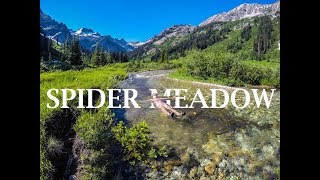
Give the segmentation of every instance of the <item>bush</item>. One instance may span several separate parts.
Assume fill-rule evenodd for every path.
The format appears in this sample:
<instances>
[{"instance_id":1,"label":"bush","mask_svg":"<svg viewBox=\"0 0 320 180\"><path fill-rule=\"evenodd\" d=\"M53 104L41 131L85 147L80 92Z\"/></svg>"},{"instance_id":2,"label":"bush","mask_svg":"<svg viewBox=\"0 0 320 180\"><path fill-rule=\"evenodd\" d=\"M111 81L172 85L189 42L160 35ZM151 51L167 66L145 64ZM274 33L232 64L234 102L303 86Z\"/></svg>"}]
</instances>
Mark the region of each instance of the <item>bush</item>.
<instances>
[{"instance_id":1,"label":"bush","mask_svg":"<svg viewBox=\"0 0 320 180\"><path fill-rule=\"evenodd\" d=\"M182 69L182 73L188 76L198 77L201 79L205 79L214 78L226 83L227 85L236 86L242 86L246 84L255 85L269 85L277 87L280 87L280 79L279 75L280 69L276 70L271 67L261 67L261 65L258 66L254 64L244 64L240 61L236 59L232 55L219 53L217 54L212 54L204 55L198 52L194 52L190 57L192 58L186 58L186 66Z\"/></svg>"},{"instance_id":2,"label":"bush","mask_svg":"<svg viewBox=\"0 0 320 180\"><path fill-rule=\"evenodd\" d=\"M241 80L244 81L246 83L254 85L260 85L261 83L261 81L263 77L263 72L256 67L245 67L247 68L243 68L245 69L244 76L239 78L243 79Z\"/></svg>"},{"instance_id":3,"label":"bush","mask_svg":"<svg viewBox=\"0 0 320 180\"><path fill-rule=\"evenodd\" d=\"M144 121L138 124L137 124L130 128L126 127L122 121L120 121L117 125L112 128L112 131L114 134L115 139L119 142L124 149L124 150L126 154L126 160L130 160L128 161L132 164L134 164L139 161L147 161L154 158L165 155L163 147L161 150L157 150L153 147L151 145L152 140L149 135L150 133L148 125L144 122Z\"/></svg>"},{"instance_id":4,"label":"bush","mask_svg":"<svg viewBox=\"0 0 320 180\"><path fill-rule=\"evenodd\" d=\"M227 47L227 48L230 52L235 53L241 50L242 49L242 45L241 42L236 42L229 44Z\"/></svg>"},{"instance_id":5,"label":"bush","mask_svg":"<svg viewBox=\"0 0 320 180\"><path fill-rule=\"evenodd\" d=\"M187 71L189 71L190 75L195 76L202 77L200 78L207 79L211 74L210 65L212 64L208 63L208 59L206 57L199 53L197 53L193 55L192 58L187 60L187 65L186 63Z\"/></svg>"},{"instance_id":6,"label":"bush","mask_svg":"<svg viewBox=\"0 0 320 180\"><path fill-rule=\"evenodd\" d=\"M107 129L108 131L108 124L110 124L112 120L113 115L112 115L110 110L108 109L101 109L96 115L92 115L92 113L90 112L83 112L81 116L78 119L74 127L75 130L81 139L85 141L89 148L104 147L104 149L107 145L108 137Z\"/></svg>"},{"instance_id":7,"label":"bush","mask_svg":"<svg viewBox=\"0 0 320 180\"><path fill-rule=\"evenodd\" d=\"M236 64L235 60L231 59L233 58L227 57L223 57L223 59L219 61L221 61L219 68L220 68L219 71L219 76L222 77L228 77L233 66L234 67Z\"/></svg>"}]
</instances>

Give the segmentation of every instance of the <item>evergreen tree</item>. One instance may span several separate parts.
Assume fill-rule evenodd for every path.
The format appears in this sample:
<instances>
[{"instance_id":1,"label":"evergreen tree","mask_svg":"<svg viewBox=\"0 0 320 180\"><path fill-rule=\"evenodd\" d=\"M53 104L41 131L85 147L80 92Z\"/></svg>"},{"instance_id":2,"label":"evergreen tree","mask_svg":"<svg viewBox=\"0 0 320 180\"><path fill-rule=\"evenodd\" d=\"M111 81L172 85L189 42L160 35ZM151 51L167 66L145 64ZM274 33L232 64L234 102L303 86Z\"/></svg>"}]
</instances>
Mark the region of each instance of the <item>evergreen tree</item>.
<instances>
[{"instance_id":1,"label":"evergreen tree","mask_svg":"<svg viewBox=\"0 0 320 180\"><path fill-rule=\"evenodd\" d=\"M48 61L52 61L52 56L51 52L52 48L52 41L53 40L49 39L48 44Z\"/></svg>"},{"instance_id":2,"label":"evergreen tree","mask_svg":"<svg viewBox=\"0 0 320 180\"><path fill-rule=\"evenodd\" d=\"M98 45L97 45L92 56L91 61L95 66L99 66L100 62L99 63L100 59L100 51Z\"/></svg>"},{"instance_id":3,"label":"evergreen tree","mask_svg":"<svg viewBox=\"0 0 320 180\"><path fill-rule=\"evenodd\" d=\"M105 53L102 47L100 50L100 64L99 62L100 66L103 66L107 64L107 59L105 58L107 58Z\"/></svg>"},{"instance_id":4,"label":"evergreen tree","mask_svg":"<svg viewBox=\"0 0 320 180\"><path fill-rule=\"evenodd\" d=\"M117 53L118 59L117 63L118 62L122 63L122 53L120 51L119 53Z\"/></svg>"},{"instance_id":5,"label":"evergreen tree","mask_svg":"<svg viewBox=\"0 0 320 180\"><path fill-rule=\"evenodd\" d=\"M74 37L72 42L71 49L70 59L69 62L70 60L70 65L82 65L82 57L81 59L82 54L80 46L80 44L79 40L75 37Z\"/></svg>"},{"instance_id":6,"label":"evergreen tree","mask_svg":"<svg viewBox=\"0 0 320 180\"><path fill-rule=\"evenodd\" d=\"M126 53L122 53L122 62L128 62L128 57Z\"/></svg>"},{"instance_id":7,"label":"evergreen tree","mask_svg":"<svg viewBox=\"0 0 320 180\"><path fill-rule=\"evenodd\" d=\"M108 55L104 52L103 47L100 48L97 46L92 56L92 60L91 60L94 65L97 66L102 66L106 65L109 61L108 59Z\"/></svg>"},{"instance_id":8,"label":"evergreen tree","mask_svg":"<svg viewBox=\"0 0 320 180\"><path fill-rule=\"evenodd\" d=\"M165 60L165 54L163 50L161 50L160 55L160 61L162 64Z\"/></svg>"},{"instance_id":9,"label":"evergreen tree","mask_svg":"<svg viewBox=\"0 0 320 180\"><path fill-rule=\"evenodd\" d=\"M166 50L161 50L160 53L160 62L162 63L168 61L168 51Z\"/></svg>"},{"instance_id":10,"label":"evergreen tree","mask_svg":"<svg viewBox=\"0 0 320 180\"><path fill-rule=\"evenodd\" d=\"M264 17L261 17L259 26L258 27L258 33L255 39L254 40L254 45L253 49L254 51L254 55L260 60L261 60L263 56L271 46L272 42L272 34L273 28L271 19L267 16L262 16Z\"/></svg>"},{"instance_id":11,"label":"evergreen tree","mask_svg":"<svg viewBox=\"0 0 320 180\"><path fill-rule=\"evenodd\" d=\"M106 53L106 64L108 64L112 63L111 54L110 53Z\"/></svg>"},{"instance_id":12,"label":"evergreen tree","mask_svg":"<svg viewBox=\"0 0 320 180\"><path fill-rule=\"evenodd\" d=\"M168 54L167 50L164 50L164 62L168 62L169 58L168 59Z\"/></svg>"},{"instance_id":13,"label":"evergreen tree","mask_svg":"<svg viewBox=\"0 0 320 180\"><path fill-rule=\"evenodd\" d=\"M71 53L70 52L70 42L68 37L67 37L62 49L62 53L61 58L60 58L62 62L70 62Z\"/></svg>"},{"instance_id":14,"label":"evergreen tree","mask_svg":"<svg viewBox=\"0 0 320 180\"><path fill-rule=\"evenodd\" d=\"M240 36L242 40L243 39L244 41L248 41L251 37L251 25L250 24L245 27L243 29Z\"/></svg>"}]
</instances>

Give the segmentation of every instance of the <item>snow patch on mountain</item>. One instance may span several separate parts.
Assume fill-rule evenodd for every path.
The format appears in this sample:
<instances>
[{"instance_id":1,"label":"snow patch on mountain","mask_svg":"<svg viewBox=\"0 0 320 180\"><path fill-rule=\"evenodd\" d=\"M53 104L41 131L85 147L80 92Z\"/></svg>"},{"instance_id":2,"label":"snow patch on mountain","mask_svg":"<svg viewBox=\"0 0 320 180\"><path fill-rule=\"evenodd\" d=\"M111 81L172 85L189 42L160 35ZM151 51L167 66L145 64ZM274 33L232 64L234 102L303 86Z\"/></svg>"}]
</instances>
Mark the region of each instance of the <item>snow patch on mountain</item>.
<instances>
[{"instance_id":1,"label":"snow patch on mountain","mask_svg":"<svg viewBox=\"0 0 320 180\"><path fill-rule=\"evenodd\" d=\"M90 37L98 38L102 36L100 34L96 32L91 29L85 28L80 28L80 29L74 32L74 31L70 33L73 35L79 36Z\"/></svg>"},{"instance_id":2,"label":"snow patch on mountain","mask_svg":"<svg viewBox=\"0 0 320 180\"><path fill-rule=\"evenodd\" d=\"M147 42L141 42L137 41L135 42L128 42L128 44L134 47L135 48L136 48L145 44Z\"/></svg>"},{"instance_id":3,"label":"snow patch on mountain","mask_svg":"<svg viewBox=\"0 0 320 180\"><path fill-rule=\"evenodd\" d=\"M276 16L279 11L280 13L280 1L278 1L272 4L256 4L258 3L250 4L246 3L239 6L227 12L224 12L210 17L204 21L199 24L199 26L203 26L213 22L222 22L240 20L240 19L249 18L268 15L269 16Z\"/></svg>"},{"instance_id":4,"label":"snow patch on mountain","mask_svg":"<svg viewBox=\"0 0 320 180\"><path fill-rule=\"evenodd\" d=\"M48 15L46 15L40 8L40 26L44 32L42 34L51 39L60 43L64 43L68 38L70 42L74 37L78 37L81 47L82 48L91 51L93 51L96 47L98 45L106 51L123 52L127 52L131 51L136 48L130 44L123 39L114 38L109 35L104 36L93 30L88 28L81 28L76 31L68 28L64 23L58 22L53 19Z\"/></svg>"}]
</instances>

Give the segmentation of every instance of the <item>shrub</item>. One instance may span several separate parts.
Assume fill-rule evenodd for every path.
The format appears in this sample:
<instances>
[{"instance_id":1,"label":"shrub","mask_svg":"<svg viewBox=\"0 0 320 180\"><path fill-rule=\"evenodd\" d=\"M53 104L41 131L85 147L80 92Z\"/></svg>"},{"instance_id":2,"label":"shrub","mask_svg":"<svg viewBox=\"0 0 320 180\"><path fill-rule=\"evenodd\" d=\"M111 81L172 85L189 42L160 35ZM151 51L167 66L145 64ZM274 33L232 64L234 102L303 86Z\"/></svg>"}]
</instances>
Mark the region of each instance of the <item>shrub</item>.
<instances>
[{"instance_id":1,"label":"shrub","mask_svg":"<svg viewBox=\"0 0 320 180\"><path fill-rule=\"evenodd\" d=\"M219 72L220 72L219 76L224 77L228 77L233 66L235 66L235 62L232 58L228 57L224 57L224 59L219 61L221 61L220 69Z\"/></svg>"},{"instance_id":2,"label":"shrub","mask_svg":"<svg viewBox=\"0 0 320 180\"><path fill-rule=\"evenodd\" d=\"M241 42L236 42L229 44L227 47L227 48L230 52L235 53L241 50L242 49L242 45Z\"/></svg>"},{"instance_id":3,"label":"shrub","mask_svg":"<svg viewBox=\"0 0 320 180\"><path fill-rule=\"evenodd\" d=\"M186 66L190 73L190 75L195 76L202 77L200 78L206 79L209 77L210 77L211 72L210 68L210 64L208 63L208 59L203 55L199 53L197 53L193 55L192 58L187 60L187 62Z\"/></svg>"},{"instance_id":4,"label":"shrub","mask_svg":"<svg viewBox=\"0 0 320 180\"><path fill-rule=\"evenodd\" d=\"M108 136L107 130L108 128L108 123L111 123L112 117L113 117L110 110L108 109L101 109L96 115L92 115L92 113L90 112L83 112L81 116L78 119L74 127L75 130L81 138L90 147L96 148L97 147L103 147L107 146Z\"/></svg>"},{"instance_id":5,"label":"shrub","mask_svg":"<svg viewBox=\"0 0 320 180\"><path fill-rule=\"evenodd\" d=\"M134 164L139 161L147 161L151 159L156 158L165 154L164 149L158 150L151 146L151 142L154 141L149 137L150 132L148 126L144 121L138 124L137 124L130 128L126 127L122 121L120 121L117 125L112 128L112 131L114 134L115 139L120 143L124 150L126 154L126 158L124 159L129 160L130 164Z\"/></svg>"},{"instance_id":6,"label":"shrub","mask_svg":"<svg viewBox=\"0 0 320 180\"><path fill-rule=\"evenodd\" d=\"M261 81L263 77L263 72L256 67L247 67L243 69L245 69L245 71L244 75L245 76L241 77L244 82L249 84L256 85L260 85L261 83Z\"/></svg>"}]
</instances>

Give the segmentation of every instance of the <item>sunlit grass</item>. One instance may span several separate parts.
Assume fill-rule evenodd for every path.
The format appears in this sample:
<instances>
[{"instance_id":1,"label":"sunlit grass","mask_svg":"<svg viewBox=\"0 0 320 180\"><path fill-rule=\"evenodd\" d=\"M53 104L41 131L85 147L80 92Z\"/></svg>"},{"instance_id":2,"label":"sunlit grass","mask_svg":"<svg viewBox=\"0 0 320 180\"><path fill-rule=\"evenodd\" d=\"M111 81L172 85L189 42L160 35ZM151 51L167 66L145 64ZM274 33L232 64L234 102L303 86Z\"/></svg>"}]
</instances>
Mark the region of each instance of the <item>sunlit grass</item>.
<instances>
[{"instance_id":1,"label":"sunlit grass","mask_svg":"<svg viewBox=\"0 0 320 180\"><path fill-rule=\"evenodd\" d=\"M47 98L47 91L52 88L59 89L67 88L74 89L83 89L92 88L107 89L116 86L119 82L127 77L126 69L121 65L116 64L108 67L103 67L92 69L62 71L48 72L40 74L40 142L40 171L41 175L40 179L48 179L50 174L53 170L51 164L47 159L46 153L51 153L49 151L53 149L55 153L57 150L61 149L59 141L53 141L54 139L46 137L45 126L45 121L51 117L56 112L61 110L60 108L52 109L47 108L46 106L51 100ZM101 119L101 112L96 114L91 114L91 117L96 121L90 121L91 125L95 127L94 124L98 122L101 130L101 121L105 122L105 119ZM85 135L89 134L94 137L96 133L102 133L100 132L95 132L96 128L83 129L79 128L75 130L81 130L81 135ZM99 111L106 111L106 107L102 107ZM77 127L82 127L82 125L78 123ZM61 99L61 94L56 96ZM79 119L84 119L80 115ZM80 121L81 124L84 121ZM86 138L85 136L82 138Z\"/></svg>"}]
</instances>

